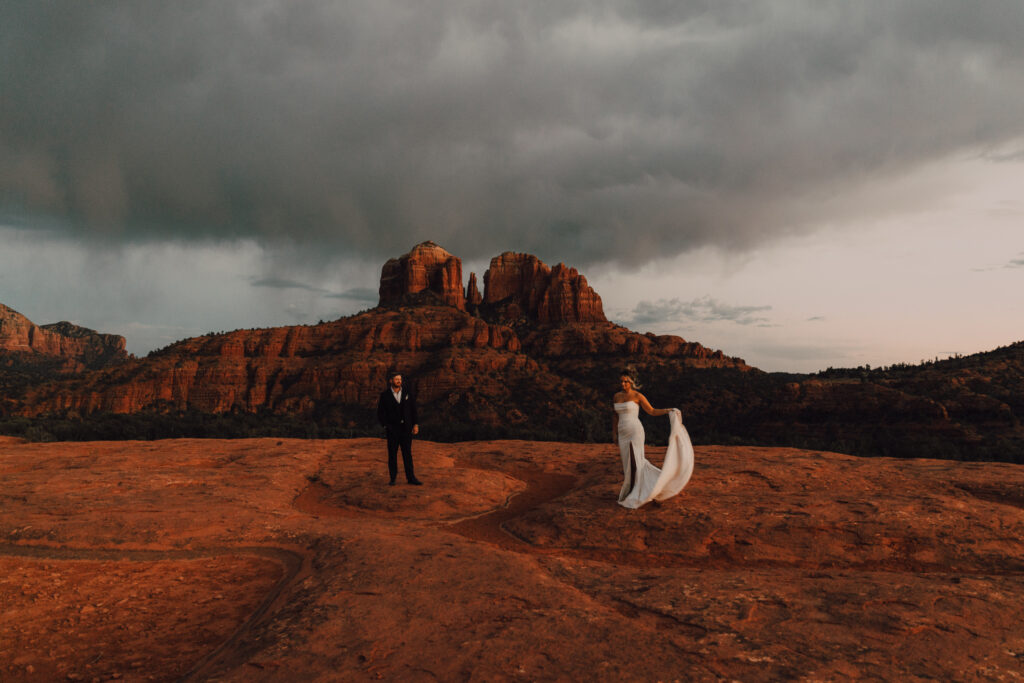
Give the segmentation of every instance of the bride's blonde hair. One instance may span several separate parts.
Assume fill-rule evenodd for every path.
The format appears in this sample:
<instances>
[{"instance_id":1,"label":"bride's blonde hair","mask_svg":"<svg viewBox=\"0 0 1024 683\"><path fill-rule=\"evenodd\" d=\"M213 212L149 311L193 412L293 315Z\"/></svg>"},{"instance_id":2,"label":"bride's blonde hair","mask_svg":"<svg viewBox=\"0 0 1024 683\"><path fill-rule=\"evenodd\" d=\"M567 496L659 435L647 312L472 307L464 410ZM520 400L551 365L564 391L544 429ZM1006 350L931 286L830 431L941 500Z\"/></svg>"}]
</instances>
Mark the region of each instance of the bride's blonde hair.
<instances>
[{"instance_id":1,"label":"bride's blonde hair","mask_svg":"<svg viewBox=\"0 0 1024 683\"><path fill-rule=\"evenodd\" d=\"M624 377L630 380L631 383L634 390L639 390L641 386L638 380L636 369L630 366L623 369L620 373L620 378Z\"/></svg>"}]
</instances>

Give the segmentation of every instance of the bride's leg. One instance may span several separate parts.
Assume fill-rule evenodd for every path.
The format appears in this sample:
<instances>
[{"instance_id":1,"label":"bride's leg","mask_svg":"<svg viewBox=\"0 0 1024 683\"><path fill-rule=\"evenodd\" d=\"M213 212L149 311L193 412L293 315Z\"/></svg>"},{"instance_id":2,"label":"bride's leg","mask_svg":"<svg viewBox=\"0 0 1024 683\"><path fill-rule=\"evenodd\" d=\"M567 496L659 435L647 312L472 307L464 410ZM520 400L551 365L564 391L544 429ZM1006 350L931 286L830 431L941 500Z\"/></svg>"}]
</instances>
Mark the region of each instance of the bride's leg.
<instances>
[{"instance_id":1,"label":"bride's leg","mask_svg":"<svg viewBox=\"0 0 1024 683\"><path fill-rule=\"evenodd\" d=\"M637 465L632 443L629 443L629 454L630 458L629 465L630 469L629 474L629 484L628 491L632 492L636 484Z\"/></svg>"}]
</instances>

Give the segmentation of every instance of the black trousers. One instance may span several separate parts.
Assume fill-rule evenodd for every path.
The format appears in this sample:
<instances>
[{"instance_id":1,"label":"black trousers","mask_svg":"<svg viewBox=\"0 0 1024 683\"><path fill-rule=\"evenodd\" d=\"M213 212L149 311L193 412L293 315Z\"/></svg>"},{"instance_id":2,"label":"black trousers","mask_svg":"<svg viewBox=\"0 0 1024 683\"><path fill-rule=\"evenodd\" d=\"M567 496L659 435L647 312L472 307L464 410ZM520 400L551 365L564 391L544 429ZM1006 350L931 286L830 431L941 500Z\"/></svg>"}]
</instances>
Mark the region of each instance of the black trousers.
<instances>
[{"instance_id":1,"label":"black trousers","mask_svg":"<svg viewBox=\"0 0 1024 683\"><path fill-rule=\"evenodd\" d=\"M395 481L397 474L397 452L401 446L406 481L412 481L416 479L414 472L411 450L412 436L409 431L402 429L389 428L386 429L388 456L388 468L391 481Z\"/></svg>"}]
</instances>

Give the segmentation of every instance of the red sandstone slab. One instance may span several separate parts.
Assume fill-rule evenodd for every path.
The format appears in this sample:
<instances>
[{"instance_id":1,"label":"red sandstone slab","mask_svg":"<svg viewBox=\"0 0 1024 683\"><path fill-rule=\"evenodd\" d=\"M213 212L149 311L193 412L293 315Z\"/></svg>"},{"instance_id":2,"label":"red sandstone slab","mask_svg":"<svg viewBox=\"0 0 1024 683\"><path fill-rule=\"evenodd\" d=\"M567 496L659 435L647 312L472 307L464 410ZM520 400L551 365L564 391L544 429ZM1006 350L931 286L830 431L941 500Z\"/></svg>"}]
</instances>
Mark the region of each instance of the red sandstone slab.
<instances>
[{"instance_id":1,"label":"red sandstone slab","mask_svg":"<svg viewBox=\"0 0 1024 683\"><path fill-rule=\"evenodd\" d=\"M30 444L3 437L0 441L0 561L5 571L0 593L16 609L0 622L13 646L0 648L0 676L23 677L44 631L57 676L113 673L145 656L144 672L165 681L195 669L195 680L508 679L680 680L881 679L1011 679L1024 674L1024 508L1024 469L1013 465L871 459L789 449L698 447L694 479L681 495L659 506L629 512L614 503L622 472L612 445L504 441L452 444L416 442L417 465L425 487L387 487L381 440L316 441L270 439ZM117 665L102 669L81 636L86 630ZM141 608L126 612L118 603L133 592ZM152 618L153 610L173 616L166 624ZM228 620L210 626L211 608ZM219 588L225 604L219 608L210 595Z\"/></svg>"}]
</instances>

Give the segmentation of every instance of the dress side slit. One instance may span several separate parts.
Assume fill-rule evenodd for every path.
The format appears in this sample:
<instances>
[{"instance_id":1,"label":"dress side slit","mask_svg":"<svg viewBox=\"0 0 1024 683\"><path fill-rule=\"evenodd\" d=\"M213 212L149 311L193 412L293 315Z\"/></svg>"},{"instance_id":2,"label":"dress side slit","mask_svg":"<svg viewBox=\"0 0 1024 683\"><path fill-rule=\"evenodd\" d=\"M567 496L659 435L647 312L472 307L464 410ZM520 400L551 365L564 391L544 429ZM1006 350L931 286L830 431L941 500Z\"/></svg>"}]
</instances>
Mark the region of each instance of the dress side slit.
<instances>
[{"instance_id":1,"label":"dress side slit","mask_svg":"<svg viewBox=\"0 0 1024 683\"><path fill-rule=\"evenodd\" d=\"M637 465L635 453L634 452L632 443L629 444L630 464L630 483L628 489L631 492L634 488L636 484Z\"/></svg>"}]
</instances>

